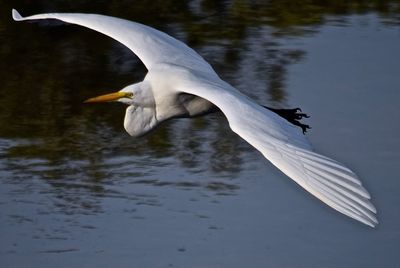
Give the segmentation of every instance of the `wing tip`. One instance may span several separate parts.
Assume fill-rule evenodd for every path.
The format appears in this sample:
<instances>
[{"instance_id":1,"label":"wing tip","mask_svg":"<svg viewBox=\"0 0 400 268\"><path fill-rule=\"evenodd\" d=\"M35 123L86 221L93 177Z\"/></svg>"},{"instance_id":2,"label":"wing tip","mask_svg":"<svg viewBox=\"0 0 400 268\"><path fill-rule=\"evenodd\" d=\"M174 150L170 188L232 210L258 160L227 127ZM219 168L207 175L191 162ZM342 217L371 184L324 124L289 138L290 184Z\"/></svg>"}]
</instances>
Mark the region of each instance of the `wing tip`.
<instances>
[{"instance_id":1,"label":"wing tip","mask_svg":"<svg viewBox=\"0 0 400 268\"><path fill-rule=\"evenodd\" d=\"M361 214L355 215L346 215L348 216L373 228L376 229L379 224L376 213L366 213L361 212Z\"/></svg>"},{"instance_id":2,"label":"wing tip","mask_svg":"<svg viewBox=\"0 0 400 268\"><path fill-rule=\"evenodd\" d=\"M364 223L371 227L375 229L376 229L379 224L379 222L375 217L373 221L368 221L368 223Z\"/></svg>"},{"instance_id":3,"label":"wing tip","mask_svg":"<svg viewBox=\"0 0 400 268\"><path fill-rule=\"evenodd\" d=\"M24 19L16 9L12 9L12 17L14 20L15 21L20 21L24 20Z\"/></svg>"}]
</instances>

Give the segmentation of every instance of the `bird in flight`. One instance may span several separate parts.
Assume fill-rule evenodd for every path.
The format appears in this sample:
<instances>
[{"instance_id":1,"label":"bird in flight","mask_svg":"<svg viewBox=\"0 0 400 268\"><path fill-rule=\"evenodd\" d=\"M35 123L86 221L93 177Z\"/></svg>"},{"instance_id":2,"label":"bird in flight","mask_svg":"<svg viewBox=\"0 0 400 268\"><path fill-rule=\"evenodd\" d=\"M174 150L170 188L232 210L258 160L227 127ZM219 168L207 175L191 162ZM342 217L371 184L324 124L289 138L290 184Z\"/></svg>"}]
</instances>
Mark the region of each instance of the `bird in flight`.
<instances>
[{"instance_id":1,"label":"bird in flight","mask_svg":"<svg viewBox=\"0 0 400 268\"><path fill-rule=\"evenodd\" d=\"M129 134L134 137L142 136L155 128L162 122L172 118L197 116L218 109L225 115L231 129L255 148L285 174L310 193L332 208L348 216L372 227L377 226L376 209L370 201L370 195L354 172L337 161L314 152L305 136L300 132L299 127L305 132L309 126L300 123L298 120L305 116L296 109L279 110L261 106L220 78L209 64L197 53L182 42L154 28L135 22L103 15L74 13L49 13L23 17L13 8L12 15L15 21L47 19L55 19L89 28L104 34L118 41L130 49L143 63L148 71L143 81L129 85L117 92L88 99L86 102L102 102L117 101L128 105L124 120L124 127Z\"/></svg>"}]
</instances>

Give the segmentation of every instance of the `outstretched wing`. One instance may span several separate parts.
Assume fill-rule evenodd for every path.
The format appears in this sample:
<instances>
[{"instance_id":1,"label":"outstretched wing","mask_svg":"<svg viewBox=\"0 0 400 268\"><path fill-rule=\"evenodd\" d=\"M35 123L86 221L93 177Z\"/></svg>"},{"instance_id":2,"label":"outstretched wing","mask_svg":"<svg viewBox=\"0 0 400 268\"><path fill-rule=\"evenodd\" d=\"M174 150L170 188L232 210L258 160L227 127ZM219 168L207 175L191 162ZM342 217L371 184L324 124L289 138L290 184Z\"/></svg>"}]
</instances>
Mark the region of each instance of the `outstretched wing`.
<instances>
[{"instance_id":1,"label":"outstretched wing","mask_svg":"<svg viewBox=\"0 0 400 268\"><path fill-rule=\"evenodd\" d=\"M198 54L192 49L182 42L162 32L148 26L126 20L103 15L91 14L67 13L51 13L34 15L26 17L22 17L14 8L12 12L13 19L17 21L45 19L55 19L74 24L80 25L102 33L118 41L127 47L140 58L148 70L158 63L168 63L186 67L192 69L215 73L210 65Z\"/></svg>"},{"instance_id":2,"label":"outstretched wing","mask_svg":"<svg viewBox=\"0 0 400 268\"><path fill-rule=\"evenodd\" d=\"M275 114L257 104L225 82L211 77L202 77L198 75L180 76L180 81L177 85L176 90L196 95L208 100L220 108L229 122L231 129L257 149L269 160L284 173L309 192L331 207L344 214L373 227L378 223L375 216L376 210L370 201L370 195L362 185L356 174L342 164L329 158L313 152L308 142L297 128Z\"/></svg>"}]
</instances>

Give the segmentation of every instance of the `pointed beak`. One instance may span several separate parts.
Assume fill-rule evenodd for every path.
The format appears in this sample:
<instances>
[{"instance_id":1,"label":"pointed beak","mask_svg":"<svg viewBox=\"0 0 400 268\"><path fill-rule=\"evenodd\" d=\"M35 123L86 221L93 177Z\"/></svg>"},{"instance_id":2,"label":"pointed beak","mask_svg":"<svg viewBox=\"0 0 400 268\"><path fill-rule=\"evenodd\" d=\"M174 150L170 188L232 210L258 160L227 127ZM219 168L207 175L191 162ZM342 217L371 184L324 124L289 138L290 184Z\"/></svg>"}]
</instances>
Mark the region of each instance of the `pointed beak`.
<instances>
[{"instance_id":1,"label":"pointed beak","mask_svg":"<svg viewBox=\"0 0 400 268\"><path fill-rule=\"evenodd\" d=\"M93 103L106 102L110 102L117 101L122 98L133 98L133 93L129 92L114 92L116 93L112 93L99 96L87 99L84 103Z\"/></svg>"}]
</instances>

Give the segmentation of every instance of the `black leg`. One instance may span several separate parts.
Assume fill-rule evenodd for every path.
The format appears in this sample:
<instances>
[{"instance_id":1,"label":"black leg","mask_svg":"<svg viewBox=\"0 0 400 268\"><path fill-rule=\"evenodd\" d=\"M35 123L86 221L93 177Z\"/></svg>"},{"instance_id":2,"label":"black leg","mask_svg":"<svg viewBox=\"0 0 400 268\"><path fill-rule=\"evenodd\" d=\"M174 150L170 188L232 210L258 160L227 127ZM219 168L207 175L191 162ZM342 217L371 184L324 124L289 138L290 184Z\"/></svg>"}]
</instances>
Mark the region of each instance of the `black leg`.
<instances>
[{"instance_id":1,"label":"black leg","mask_svg":"<svg viewBox=\"0 0 400 268\"><path fill-rule=\"evenodd\" d=\"M303 114L301 109L300 108L290 109L279 109L271 108L266 106L262 106L269 110L275 113L284 118L291 123L301 128L304 135L307 131L307 129L311 129L310 125L303 124L298 120L301 120L303 117L308 118L310 117L306 114L304 112Z\"/></svg>"}]
</instances>

